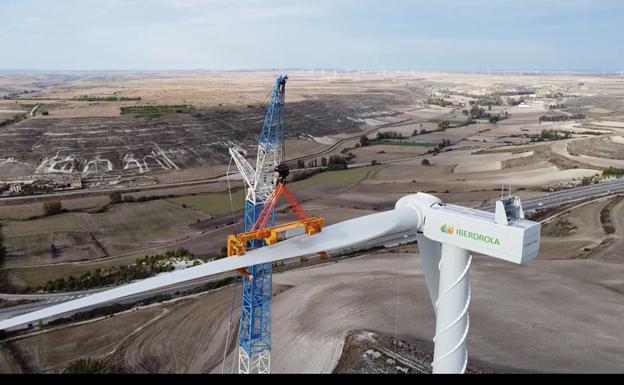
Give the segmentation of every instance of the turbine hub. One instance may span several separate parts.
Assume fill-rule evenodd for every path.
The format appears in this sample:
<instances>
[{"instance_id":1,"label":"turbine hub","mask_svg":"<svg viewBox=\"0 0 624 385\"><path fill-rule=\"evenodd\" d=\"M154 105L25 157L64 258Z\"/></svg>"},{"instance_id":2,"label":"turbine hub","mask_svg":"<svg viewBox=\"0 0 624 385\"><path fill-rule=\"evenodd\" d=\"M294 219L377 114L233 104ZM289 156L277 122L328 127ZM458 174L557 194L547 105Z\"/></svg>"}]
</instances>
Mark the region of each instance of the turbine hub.
<instances>
[{"instance_id":1,"label":"turbine hub","mask_svg":"<svg viewBox=\"0 0 624 385\"><path fill-rule=\"evenodd\" d=\"M418 226L417 227L417 231L422 232L424 229L424 224L427 210L434 205L443 205L440 199L432 195L420 192L418 193L405 196L399 199L395 205L395 209L410 208L414 210L417 217Z\"/></svg>"}]
</instances>

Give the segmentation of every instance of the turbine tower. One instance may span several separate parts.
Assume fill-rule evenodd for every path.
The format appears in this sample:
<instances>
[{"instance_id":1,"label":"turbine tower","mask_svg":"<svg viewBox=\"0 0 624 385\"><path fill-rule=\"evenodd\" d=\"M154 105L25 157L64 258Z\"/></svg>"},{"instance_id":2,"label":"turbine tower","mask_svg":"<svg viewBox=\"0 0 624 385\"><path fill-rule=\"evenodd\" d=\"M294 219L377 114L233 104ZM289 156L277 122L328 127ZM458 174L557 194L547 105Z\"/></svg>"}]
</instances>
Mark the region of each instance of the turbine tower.
<instances>
[{"instance_id":1,"label":"turbine tower","mask_svg":"<svg viewBox=\"0 0 624 385\"><path fill-rule=\"evenodd\" d=\"M277 169L281 162L283 153L284 119L285 88L288 77L282 74L276 78L261 134L259 140L255 170L247 161L240 151L230 147L230 153L245 181L247 190L244 213L243 226L245 232L252 230L268 199L275 189L278 177ZM242 293L239 332L239 373L270 373L271 325L272 269L272 262L251 266L248 270L250 276L243 276ZM250 242L250 249L265 246L263 241L255 240ZM273 209L267 225L274 225L275 215Z\"/></svg>"},{"instance_id":2,"label":"turbine tower","mask_svg":"<svg viewBox=\"0 0 624 385\"><path fill-rule=\"evenodd\" d=\"M469 272L473 252L495 257L512 263L523 264L535 258L539 252L540 236L540 224L525 219L520 200L514 196L497 201L495 213L448 204L429 194L419 193L401 198L393 210L369 215L328 226L321 232L310 235L300 235L265 247L253 249L241 256L221 259L193 267L154 277L11 318L0 322L0 329L5 330L37 321L50 318L124 297L247 267L254 264L266 264L297 257L342 249L382 237L416 231L421 260L427 288L435 310L436 325L433 373L461 373L465 371L468 358L466 339L469 327L469 315L468 311L470 299Z\"/></svg>"}]
</instances>

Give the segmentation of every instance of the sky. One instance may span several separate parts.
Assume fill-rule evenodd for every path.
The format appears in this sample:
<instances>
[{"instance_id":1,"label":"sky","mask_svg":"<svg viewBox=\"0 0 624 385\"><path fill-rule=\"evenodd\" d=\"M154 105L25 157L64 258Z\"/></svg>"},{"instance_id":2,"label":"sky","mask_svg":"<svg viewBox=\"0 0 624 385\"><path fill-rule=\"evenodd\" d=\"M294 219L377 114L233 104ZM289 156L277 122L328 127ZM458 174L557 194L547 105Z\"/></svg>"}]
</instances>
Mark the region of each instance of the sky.
<instances>
[{"instance_id":1,"label":"sky","mask_svg":"<svg viewBox=\"0 0 624 385\"><path fill-rule=\"evenodd\" d=\"M0 0L0 69L49 70L198 70L291 69L295 68L318 69L487 70L621 70L624 66L624 2L620 0L364 0Z\"/></svg>"}]
</instances>

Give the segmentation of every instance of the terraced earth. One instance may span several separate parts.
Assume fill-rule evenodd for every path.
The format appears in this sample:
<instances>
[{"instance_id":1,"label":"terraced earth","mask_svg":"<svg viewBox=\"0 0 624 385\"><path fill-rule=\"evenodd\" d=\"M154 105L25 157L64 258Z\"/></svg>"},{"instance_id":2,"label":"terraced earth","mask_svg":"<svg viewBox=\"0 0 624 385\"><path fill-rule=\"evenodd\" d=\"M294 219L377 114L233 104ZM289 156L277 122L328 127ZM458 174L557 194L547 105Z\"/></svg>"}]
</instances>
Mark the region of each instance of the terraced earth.
<instances>
[{"instance_id":1,"label":"terraced earth","mask_svg":"<svg viewBox=\"0 0 624 385\"><path fill-rule=\"evenodd\" d=\"M158 114L141 115L129 114L114 117L34 118L4 127L0 132L0 178L16 174L81 172L83 176L177 170L195 166L225 164L229 161L228 148L236 144L246 150L254 150L267 108L262 103L239 107L211 107ZM337 133L357 133L364 124L364 117L388 114L388 105L407 100L401 94L383 95L358 95L325 95L315 99L289 103L286 112L286 138L307 140Z\"/></svg>"}]
</instances>

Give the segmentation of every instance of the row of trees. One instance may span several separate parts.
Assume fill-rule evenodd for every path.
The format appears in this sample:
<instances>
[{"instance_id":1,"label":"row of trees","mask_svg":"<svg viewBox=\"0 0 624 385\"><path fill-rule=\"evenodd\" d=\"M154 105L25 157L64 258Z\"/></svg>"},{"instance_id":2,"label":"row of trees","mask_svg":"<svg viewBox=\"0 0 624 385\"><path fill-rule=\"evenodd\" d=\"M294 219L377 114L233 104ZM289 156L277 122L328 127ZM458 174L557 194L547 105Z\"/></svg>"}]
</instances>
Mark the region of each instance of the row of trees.
<instances>
[{"instance_id":1,"label":"row of trees","mask_svg":"<svg viewBox=\"0 0 624 385\"><path fill-rule=\"evenodd\" d=\"M25 184L21 186L21 191L12 195L19 196L28 196L33 195L48 194L54 192L55 188L53 185L43 184L36 182L32 184Z\"/></svg>"},{"instance_id":2,"label":"row of trees","mask_svg":"<svg viewBox=\"0 0 624 385\"><path fill-rule=\"evenodd\" d=\"M150 255L136 260L136 264L89 270L76 277L72 275L66 278L61 278L54 280L48 281L43 289L48 292L57 292L83 290L112 285L117 285L127 283L134 280L147 278L163 272L172 271L176 268L172 264L176 261L189 261L195 258L187 249L180 249L175 251L168 251L162 254L154 255ZM195 261L194 265L199 264L199 261Z\"/></svg>"},{"instance_id":3,"label":"row of trees","mask_svg":"<svg viewBox=\"0 0 624 385\"><path fill-rule=\"evenodd\" d=\"M472 104L471 102L472 106L469 110L463 110L463 114L469 117L469 120L478 119L488 119L490 123L495 123L502 120L509 119L510 115L508 111L504 111L504 114L498 114L494 115L490 112L486 112L484 108L480 107L477 103ZM491 105L488 105L488 111L491 111L492 107Z\"/></svg>"},{"instance_id":4,"label":"row of trees","mask_svg":"<svg viewBox=\"0 0 624 385\"><path fill-rule=\"evenodd\" d=\"M347 169L349 161L355 158L354 154L348 151L348 147L347 149L343 149L343 153L347 153L347 156L333 155L328 158L322 157L321 160L320 166L329 170L334 170ZM309 160L308 167L313 168L318 167L318 159ZM297 160L297 168L302 169L306 168L305 162L302 160ZM300 180L303 178L299 178L296 180ZM295 180L293 177L293 181Z\"/></svg>"},{"instance_id":5,"label":"row of trees","mask_svg":"<svg viewBox=\"0 0 624 385\"><path fill-rule=\"evenodd\" d=\"M8 126L12 124L18 123L26 119L26 114L17 114L19 115L15 115L12 119L7 119L3 121L0 121L0 128L5 127L3 126Z\"/></svg>"},{"instance_id":6,"label":"row of trees","mask_svg":"<svg viewBox=\"0 0 624 385\"><path fill-rule=\"evenodd\" d=\"M195 108L191 105L145 105L141 106L134 106L120 107L121 115L135 114L136 115L153 115L169 113L191 113L195 111Z\"/></svg>"},{"instance_id":7,"label":"row of trees","mask_svg":"<svg viewBox=\"0 0 624 385\"><path fill-rule=\"evenodd\" d=\"M316 158L309 161L307 167L310 168L318 167L319 166L318 159L317 160ZM298 160L297 163L297 169L301 169L306 168L306 165L304 160ZM327 167L328 165L328 159L324 157L321 157L321 161L320 163L321 167Z\"/></svg>"},{"instance_id":8,"label":"row of trees","mask_svg":"<svg viewBox=\"0 0 624 385\"><path fill-rule=\"evenodd\" d=\"M430 150L426 153L436 155L444 148L452 145L451 141L448 139L442 139L442 140L436 147L431 150ZM428 165L430 164L421 163L424 165Z\"/></svg>"},{"instance_id":9,"label":"row of trees","mask_svg":"<svg viewBox=\"0 0 624 385\"><path fill-rule=\"evenodd\" d=\"M592 176L584 177L580 179L580 185L585 186L592 184L598 183L602 180L615 177L616 178L620 178L624 177L624 169L610 167L605 169L600 173L598 173Z\"/></svg>"},{"instance_id":10,"label":"row of trees","mask_svg":"<svg viewBox=\"0 0 624 385\"><path fill-rule=\"evenodd\" d=\"M438 128L433 132L439 132L444 131L449 128L456 128L476 123L473 119L469 118L467 120L459 123L453 126L452 126L450 121L446 120L441 120L437 122L437 126ZM422 131L421 129L421 134L426 133L428 133L428 131L423 129ZM463 110L466 111L468 110Z\"/></svg>"},{"instance_id":11,"label":"row of trees","mask_svg":"<svg viewBox=\"0 0 624 385\"><path fill-rule=\"evenodd\" d=\"M404 137L401 133L394 131L387 131L383 132L378 132L374 140L369 139L367 135L362 135L360 138L359 143L361 147L364 147L375 144L382 141L387 140L395 140L404 139Z\"/></svg>"},{"instance_id":12,"label":"row of trees","mask_svg":"<svg viewBox=\"0 0 624 385\"><path fill-rule=\"evenodd\" d=\"M613 177L619 178L624 177L624 169L610 167L602 171L602 174L604 178Z\"/></svg>"},{"instance_id":13,"label":"row of trees","mask_svg":"<svg viewBox=\"0 0 624 385\"><path fill-rule=\"evenodd\" d=\"M559 115L549 116L543 115L545 116L540 116L539 121L540 123L548 121L549 122L555 122L571 120L579 120L584 119L587 117L583 114L579 113L578 114L574 114L569 116L567 115Z\"/></svg>"},{"instance_id":14,"label":"row of trees","mask_svg":"<svg viewBox=\"0 0 624 385\"><path fill-rule=\"evenodd\" d=\"M390 140L403 139L404 138L402 134L398 132L394 131L387 131L383 132L378 132L376 135L376 140L379 141L386 140Z\"/></svg>"},{"instance_id":15,"label":"row of trees","mask_svg":"<svg viewBox=\"0 0 624 385\"><path fill-rule=\"evenodd\" d=\"M571 131L565 130L547 129L543 129L540 134L535 134L530 136L531 142L551 141L558 140L567 139L571 138L573 134Z\"/></svg>"},{"instance_id":16,"label":"row of trees","mask_svg":"<svg viewBox=\"0 0 624 385\"><path fill-rule=\"evenodd\" d=\"M347 169L348 167L348 162L350 158L349 157L345 157L338 155L332 155L329 159L328 166L327 166L329 170L338 170Z\"/></svg>"},{"instance_id":17,"label":"row of trees","mask_svg":"<svg viewBox=\"0 0 624 385\"><path fill-rule=\"evenodd\" d=\"M452 101L451 100L447 100L443 98L433 97L429 97L425 102L426 104L433 105L437 105L443 107L450 107L454 105ZM445 97L449 97L449 95L445 95Z\"/></svg>"},{"instance_id":18,"label":"row of trees","mask_svg":"<svg viewBox=\"0 0 624 385\"><path fill-rule=\"evenodd\" d=\"M499 114L495 115L488 114L490 115L488 118L488 119L491 124L495 124L499 121L504 120L509 118L509 114L506 110L503 115Z\"/></svg>"},{"instance_id":19,"label":"row of trees","mask_svg":"<svg viewBox=\"0 0 624 385\"><path fill-rule=\"evenodd\" d=\"M173 194L163 195L146 195L140 196L135 198L134 196L128 194L122 195L120 191L116 191L109 194L110 204L114 205L115 204L125 203L144 202L156 200L173 198L177 196Z\"/></svg>"}]
</instances>

